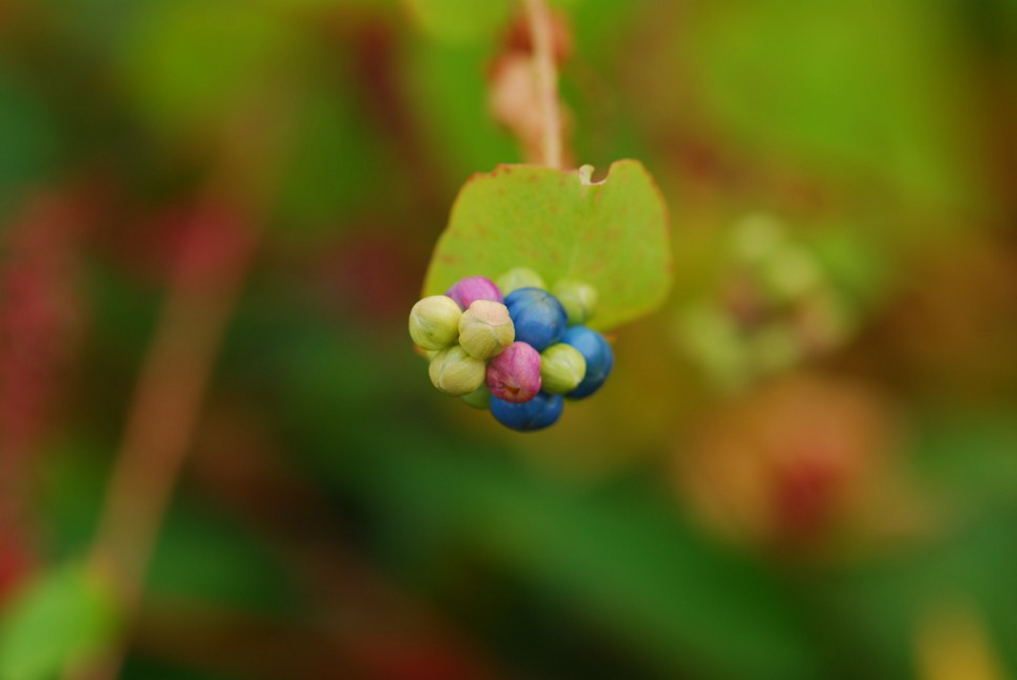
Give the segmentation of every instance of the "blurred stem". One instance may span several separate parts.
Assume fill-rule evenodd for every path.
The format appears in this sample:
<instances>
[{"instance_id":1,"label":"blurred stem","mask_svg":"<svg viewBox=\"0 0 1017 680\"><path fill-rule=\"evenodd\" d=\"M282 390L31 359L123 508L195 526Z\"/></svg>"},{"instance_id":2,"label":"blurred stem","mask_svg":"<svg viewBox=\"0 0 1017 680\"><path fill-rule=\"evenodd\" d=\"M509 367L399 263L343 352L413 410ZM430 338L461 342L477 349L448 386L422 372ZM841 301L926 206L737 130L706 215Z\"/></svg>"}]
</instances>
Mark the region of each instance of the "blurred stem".
<instances>
[{"instance_id":1,"label":"blurred stem","mask_svg":"<svg viewBox=\"0 0 1017 680\"><path fill-rule=\"evenodd\" d=\"M533 49L533 64L544 126L543 148L544 164L551 168L560 169L562 165L562 140L561 119L558 95L557 73L554 56L552 27L550 13L545 0L525 0L526 11L531 33Z\"/></svg>"},{"instance_id":2,"label":"blurred stem","mask_svg":"<svg viewBox=\"0 0 1017 680\"><path fill-rule=\"evenodd\" d=\"M184 229L181 249L173 260L168 289L150 346L144 358L92 548L92 567L108 578L119 594L123 623L128 627L133 623L160 528L191 443L214 362L255 251L276 161L289 132L288 97L280 96L271 100L252 100L242 114L225 126L207 184ZM125 654L122 639L94 666L66 674L68 678L106 679L117 677Z\"/></svg>"},{"instance_id":3,"label":"blurred stem","mask_svg":"<svg viewBox=\"0 0 1017 680\"><path fill-rule=\"evenodd\" d=\"M252 231L242 224L223 222L217 208L204 205L192 217L181 254L175 262L168 293L142 367L127 422L124 438L117 458L91 557L94 566L110 577L119 594L128 624L138 604L145 576L164 515L187 452L217 351L246 273L255 242ZM100 677L114 677L119 666L119 653L115 653Z\"/></svg>"}]
</instances>

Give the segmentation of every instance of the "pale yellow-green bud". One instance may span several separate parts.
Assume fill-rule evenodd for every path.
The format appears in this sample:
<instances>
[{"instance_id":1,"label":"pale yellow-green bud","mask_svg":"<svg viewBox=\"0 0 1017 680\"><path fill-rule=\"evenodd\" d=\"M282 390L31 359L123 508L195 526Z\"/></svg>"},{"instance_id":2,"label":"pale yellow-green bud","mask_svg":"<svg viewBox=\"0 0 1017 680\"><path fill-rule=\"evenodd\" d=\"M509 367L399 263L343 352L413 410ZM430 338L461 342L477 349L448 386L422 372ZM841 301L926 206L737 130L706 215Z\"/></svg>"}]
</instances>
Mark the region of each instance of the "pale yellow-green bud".
<instances>
[{"instance_id":1,"label":"pale yellow-green bud","mask_svg":"<svg viewBox=\"0 0 1017 680\"><path fill-rule=\"evenodd\" d=\"M558 343L547 348L541 355L541 373L542 389L547 392L555 394L564 394L572 391L582 382L586 373L586 362L584 356L576 349L568 344Z\"/></svg>"},{"instance_id":2,"label":"pale yellow-green bud","mask_svg":"<svg viewBox=\"0 0 1017 680\"><path fill-rule=\"evenodd\" d=\"M545 282L539 274L531 269L523 267L516 267L504 273L496 282L503 295L507 296L510 293L519 288L532 287L546 289Z\"/></svg>"},{"instance_id":3,"label":"pale yellow-green bud","mask_svg":"<svg viewBox=\"0 0 1017 680\"><path fill-rule=\"evenodd\" d=\"M431 362L429 366L429 376L435 387L444 393L455 396L462 396L470 393L481 387L485 381L486 366L484 361L469 356L460 346L456 345L438 353Z\"/></svg>"},{"instance_id":4,"label":"pale yellow-green bud","mask_svg":"<svg viewBox=\"0 0 1017 680\"><path fill-rule=\"evenodd\" d=\"M462 397L462 400L468 405L476 409L485 410L489 409L491 396L489 389L485 385Z\"/></svg>"},{"instance_id":5,"label":"pale yellow-green bud","mask_svg":"<svg viewBox=\"0 0 1017 680\"><path fill-rule=\"evenodd\" d=\"M562 279L556 283L552 292L560 301L566 312L569 325L584 324L592 317L598 300L598 295L596 290L593 286L574 279Z\"/></svg>"},{"instance_id":6,"label":"pale yellow-green bud","mask_svg":"<svg viewBox=\"0 0 1017 680\"><path fill-rule=\"evenodd\" d=\"M439 350L455 343L459 334L459 321L463 313L457 304L449 297L442 295L424 297L414 305L409 316L409 333L414 343L425 350Z\"/></svg>"},{"instance_id":7,"label":"pale yellow-green bud","mask_svg":"<svg viewBox=\"0 0 1017 680\"><path fill-rule=\"evenodd\" d=\"M514 341L515 329L507 308L504 304L488 300L475 300L461 316L459 322L459 345L472 357L483 360L496 356Z\"/></svg>"}]
</instances>

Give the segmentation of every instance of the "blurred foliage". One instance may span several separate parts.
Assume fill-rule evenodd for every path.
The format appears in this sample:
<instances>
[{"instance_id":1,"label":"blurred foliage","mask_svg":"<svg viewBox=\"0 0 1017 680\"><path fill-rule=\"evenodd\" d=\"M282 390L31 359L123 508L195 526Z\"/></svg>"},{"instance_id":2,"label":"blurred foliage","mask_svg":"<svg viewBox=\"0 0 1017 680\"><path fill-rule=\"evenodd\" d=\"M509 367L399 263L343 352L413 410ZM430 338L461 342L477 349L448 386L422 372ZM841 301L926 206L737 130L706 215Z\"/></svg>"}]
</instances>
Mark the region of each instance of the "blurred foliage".
<instances>
[{"instance_id":1,"label":"blurred foliage","mask_svg":"<svg viewBox=\"0 0 1017 680\"><path fill-rule=\"evenodd\" d=\"M493 62L508 49L526 54L512 3L415 0L7 0L0 10L0 679L52 678L105 645L126 645L124 678L521 677L550 678L897 678L934 676L924 642L943 612L967 611L977 646L1007 678L1017 676L1017 463L1017 344L1014 164L1017 153L1017 12L1011 0L888 2L573 0L553 3L572 46L560 64L568 143L577 162L605 169L621 157L640 159L669 205L674 269L663 311L615 330L616 370L597 399L577 403L552 431L527 437L504 431L488 415L435 395L405 333L405 320L458 191L471 175L521 160L520 145L488 112ZM210 197L230 205L260 240L201 406L179 486L165 517L136 620L122 622L101 565L86 566L137 383L180 259L185 226ZM518 253L549 248L533 219L519 243L470 242L471 256L508 268ZM82 322L26 349L9 340L39 326L42 310L67 308ZM73 239L29 208L40 194L64 202ZM25 266L35 250L60 246L74 256L50 271ZM604 262L621 261L651 240L605 240ZM29 418L46 426L15 455L7 434ZM212 272L224 246L214 233L196 249ZM719 517L772 531L735 533ZM623 271L597 284L608 301ZM43 404L36 376L55 376ZM67 365L40 366L62 346ZM7 564L32 565L11 581ZM75 301L46 291L75 290Z\"/></svg>"},{"instance_id":2,"label":"blurred foliage","mask_svg":"<svg viewBox=\"0 0 1017 680\"><path fill-rule=\"evenodd\" d=\"M6 680L45 680L77 666L102 650L109 638L116 618L116 605L109 585L85 565L71 565L57 568L42 576L11 604L0 633L0 676Z\"/></svg>"}]
</instances>

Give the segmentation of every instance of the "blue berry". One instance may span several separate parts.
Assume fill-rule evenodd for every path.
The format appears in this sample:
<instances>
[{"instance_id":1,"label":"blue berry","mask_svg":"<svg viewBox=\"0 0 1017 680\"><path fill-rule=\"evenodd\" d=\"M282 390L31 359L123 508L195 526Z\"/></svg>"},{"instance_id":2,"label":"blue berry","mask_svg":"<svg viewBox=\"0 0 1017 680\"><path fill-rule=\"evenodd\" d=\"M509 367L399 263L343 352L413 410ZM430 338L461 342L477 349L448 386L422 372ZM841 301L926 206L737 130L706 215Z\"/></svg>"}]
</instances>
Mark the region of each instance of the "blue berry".
<instances>
[{"instance_id":1,"label":"blue berry","mask_svg":"<svg viewBox=\"0 0 1017 680\"><path fill-rule=\"evenodd\" d=\"M512 403L492 396L490 400L490 409L495 418L502 424L511 429L524 432L539 430L550 426L557 422L563 411L564 401L561 395L551 394L540 392L528 402L522 403Z\"/></svg>"},{"instance_id":2,"label":"blue berry","mask_svg":"<svg viewBox=\"0 0 1017 680\"><path fill-rule=\"evenodd\" d=\"M515 339L530 345L539 352L559 341L566 328L567 318L565 309L555 297L546 291L538 288L527 287L518 289L509 294L504 301L515 327Z\"/></svg>"},{"instance_id":3,"label":"blue berry","mask_svg":"<svg viewBox=\"0 0 1017 680\"><path fill-rule=\"evenodd\" d=\"M581 383L572 391L566 395L571 398L580 399L589 396L598 390L606 380L613 367L613 351L604 336L597 332L584 326L574 326L567 329L562 337L561 342L572 346L582 354L586 361L586 373Z\"/></svg>"}]
</instances>

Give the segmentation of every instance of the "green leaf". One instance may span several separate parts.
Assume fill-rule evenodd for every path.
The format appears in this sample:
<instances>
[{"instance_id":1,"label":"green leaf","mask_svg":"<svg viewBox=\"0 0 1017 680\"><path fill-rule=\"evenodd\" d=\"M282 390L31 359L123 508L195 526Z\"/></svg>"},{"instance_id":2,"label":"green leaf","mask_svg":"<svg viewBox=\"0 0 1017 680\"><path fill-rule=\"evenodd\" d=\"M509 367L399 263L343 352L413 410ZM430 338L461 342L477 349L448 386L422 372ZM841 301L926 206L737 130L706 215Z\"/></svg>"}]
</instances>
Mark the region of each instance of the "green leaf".
<instances>
[{"instance_id":1,"label":"green leaf","mask_svg":"<svg viewBox=\"0 0 1017 680\"><path fill-rule=\"evenodd\" d=\"M495 278L512 267L523 266L536 270L550 285L564 276L588 282L598 289L601 299L591 326L605 330L653 311L665 299L670 283L670 252L666 203L648 172L638 161L624 160L613 163L605 180L591 183L588 168L566 171L530 165L501 165L492 172L474 175L462 189L452 209L449 225L438 241L426 279L425 295L442 293L461 278L477 274Z\"/></svg>"},{"instance_id":2,"label":"green leaf","mask_svg":"<svg viewBox=\"0 0 1017 680\"><path fill-rule=\"evenodd\" d=\"M0 680L47 680L86 660L107 641L115 628L116 610L112 596L98 576L79 563L46 573L25 591L11 606L0 628Z\"/></svg>"},{"instance_id":3,"label":"green leaf","mask_svg":"<svg viewBox=\"0 0 1017 680\"><path fill-rule=\"evenodd\" d=\"M411 449L371 457L357 478L358 487L387 519L391 537L411 553L398 555L401 566L413 562L415 550L425 560L459 549L487 557L551 596L555 604L621 643L648 665L661 669L660 677L787 678L820 677L807 627L784 597L783 585L763 566L714 548L679 519L669 499L644 486L624 486L593 490L539 476L500 456L476 457L446 454L447 441L419 436Z\"/></svg>"},{"instance_id":4,"label":"green leaf","mask_svg":"<svg viewBox=\"0 0 1017 680\"><path fill-rule=\"evenodd\" d=\"M240 108L279 94L281 83L293 84L303 52L298 36L287 23L251 3L186 1L148 6L131 28L119 60L125 81L142 113L159 128L175 132L198 126L227 124Z\"/></svg>"},{"instance_id":5,"label":"green leaf","mask_svg":"<svg viewBox=\"0 0 1017 680\"><path fill-rule=\"evenodd\" d=\"M511 6L509 0L485 0L481 3L474 0L406 0L406 5L413 17L424 32L439 40L455 43L463 43L488 38L505 25Z\"/></svg>"}]
</instances>

